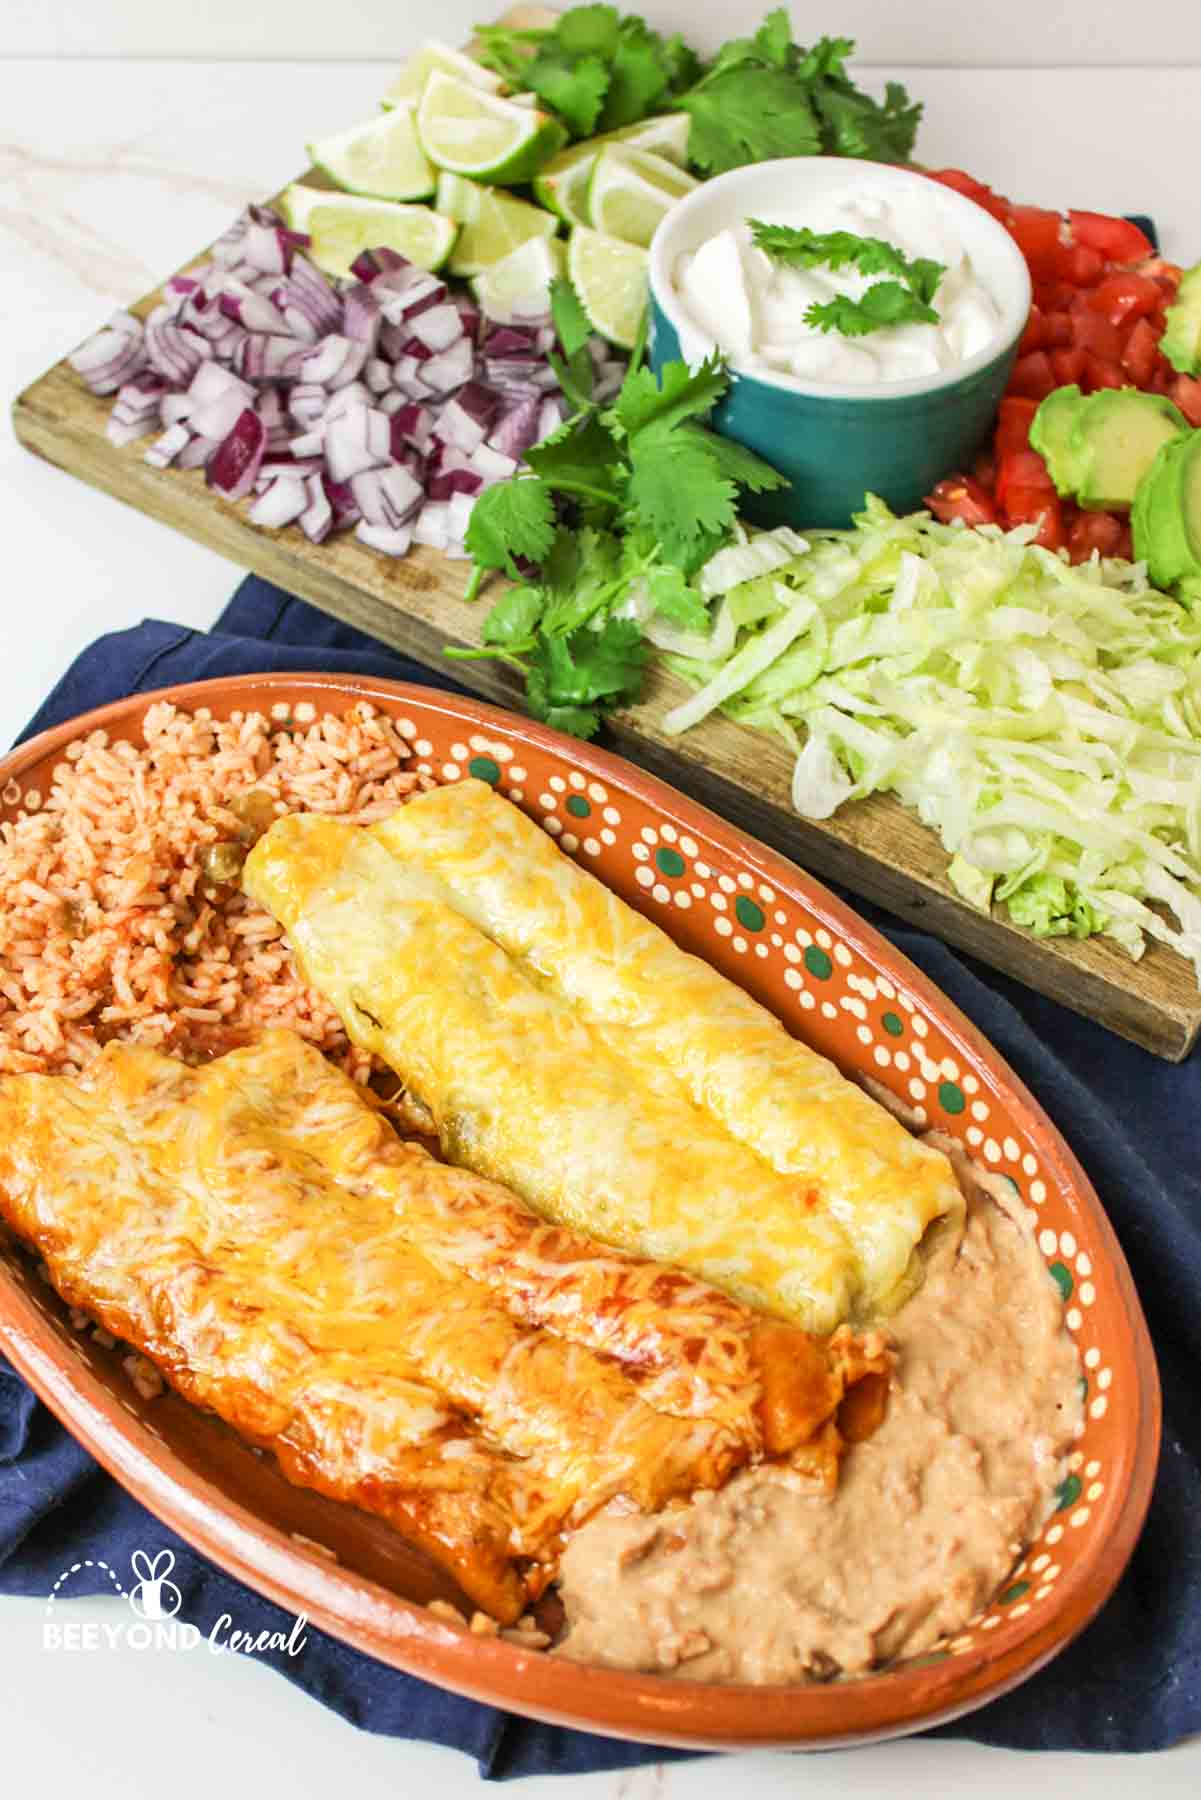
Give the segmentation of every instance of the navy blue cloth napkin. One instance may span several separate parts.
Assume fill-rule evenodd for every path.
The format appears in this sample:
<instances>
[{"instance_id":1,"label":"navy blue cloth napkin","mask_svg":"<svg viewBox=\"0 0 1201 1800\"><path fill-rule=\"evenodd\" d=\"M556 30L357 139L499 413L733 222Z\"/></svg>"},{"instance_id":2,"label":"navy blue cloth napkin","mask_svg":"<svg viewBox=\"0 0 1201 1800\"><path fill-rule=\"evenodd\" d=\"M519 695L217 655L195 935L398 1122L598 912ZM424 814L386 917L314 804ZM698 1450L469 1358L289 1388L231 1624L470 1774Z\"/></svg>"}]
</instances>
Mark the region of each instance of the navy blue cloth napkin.
<instances>
[{"instance_id":1,"label":"navy blue cloth napkin","mask_svg":"<svg viewBox=\"0 0 1201 1800\"><path fill-rule=\"evenodd\" d=\"M1080 1640L1026 1686L938 1733L1023 1749L1154 1750L1201 1730L1201 1203L1201 1058L1172 1067L868 906L858 906L974 1020L1040 1098L1090 1173L1122 1240L1150 1320L1162 1373L1166 1411L1164 1450L1148 1526L1119 1590ZM292 1619L212 1566L159 1524L98 1468L6 1365L0 1362L0 1593L46 1596L68 1564L102 1557L128 1582L132 1553L173 1549L183 1612L206 1635L223 1613L241 1630L288 1630ZM255 579L245 581L214 631L207 636L155 621L103 638L82 654L31 723L30 732L122 695L201 677L278 670L328 670L395 676L454 689L446 675L410 662ZM482 1774L493 1778L615 1769L680 1754L529 1722L427 1686L311 1630L302 1654L264 1653L284 1676L355 1724L373 1732L453 1746L476 1756ZM82 1569L70 1591L110 1591L104 1571Z\"/></svg>"}]
</instances>

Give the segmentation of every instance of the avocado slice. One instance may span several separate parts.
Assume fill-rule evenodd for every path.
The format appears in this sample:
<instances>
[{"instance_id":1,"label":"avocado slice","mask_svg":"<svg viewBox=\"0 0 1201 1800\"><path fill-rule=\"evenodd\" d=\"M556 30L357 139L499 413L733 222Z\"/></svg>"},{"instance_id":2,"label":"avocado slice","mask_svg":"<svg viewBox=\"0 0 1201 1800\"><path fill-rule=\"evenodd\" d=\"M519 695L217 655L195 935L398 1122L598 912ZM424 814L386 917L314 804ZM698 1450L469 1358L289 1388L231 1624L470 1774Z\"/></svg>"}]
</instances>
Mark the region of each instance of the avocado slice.
<instances>
[{"instance_id":1,"label":"avocado slice","mask_svg":"<svg viewBox=\"0 0 1201 1800\"><path fill-rule=\"evenodd\" d=\"M1164 397L1131 389L1105 390L1090 396L1075 410L1069 438L1069 454L1079 470L1077 490L1081 506L1096 510L1126 509L1132 505L1138 485L1162 445L1189 431L1188 422L1174 405Z\"/></svg>"},{"instance_id":2,"label":"avocado slice","mask_svg":"<svg viewBox=\"0 0 1201 1800\"><path fill-rule=\"evenodd\" d=\"M1074 497L1082 473L1069 442L1078 411L1084 399L1078 384L1060 386L1043 399L1030 425L1030 446L1044 457L1052 480L1060 495Z\"/></svg>"},{"instance_id":3,"label":"avocado slice","mask_svg":"<svg viewBox=\"0 0 1201 1800\"><path fill-rule=\"evenodd\" d=\"M1177 371L1191 375L1201 373L1201 263L1183 273L1174 303L1166 311L1164 328L1159 348Z\"/></svg>"},{"instance_id":4,"label":"avocado slice","mask_svg":"<svg viewBox=\"0 0 1201 1800\"><path fill-rule=\"evenodd\" d=\"M1168 590L1180 582L1201 579L1201 430L1164 442L1139 484L1132 511L1132 532L1136 558L1146 562L1153 585Z\"/></svg>"}]
</instances>

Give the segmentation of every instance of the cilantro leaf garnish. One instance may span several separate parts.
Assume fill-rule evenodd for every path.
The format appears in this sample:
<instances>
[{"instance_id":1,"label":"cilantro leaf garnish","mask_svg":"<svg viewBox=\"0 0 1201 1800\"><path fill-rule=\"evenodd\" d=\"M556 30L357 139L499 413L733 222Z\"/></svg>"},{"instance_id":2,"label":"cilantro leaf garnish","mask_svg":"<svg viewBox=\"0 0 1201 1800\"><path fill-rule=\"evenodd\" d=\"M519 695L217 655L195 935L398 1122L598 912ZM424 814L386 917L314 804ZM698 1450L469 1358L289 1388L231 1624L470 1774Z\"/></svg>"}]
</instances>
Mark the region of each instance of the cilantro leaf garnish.
<instances>
[{"instance_id":1,"label":"cilantro leaf garnish","mask_svg":"<svg viewBox=\"0 0 1201 1800\"><path fill-rule=\"evenodd\" d=\"M593 736L600 722L600 704L634 700L641 690L649 649L634 621L609 618L598 632L584 625L567 636L543 637L531 658L527 681L527 696L533 715L559 729L584 737Z\"/></svg>"},{"instance_id":2,"label":"cilantro leaf garnish","mask_svg":"<svg viewBox=\"0 0 1201 1800\"><path fill-rule=\"evenodd\" d=\"M544 609L545 597L539 588L520 585L509 589L493 607L484 622L481 635L484 644L516 652L532 648L536 628Z\"/></svg>"},{"instance_id":3,"label":"cilantro leaf garnish","mask_svg":"<svg viewBox=\"0 0 1201 1800\"><path fill-rule=\"evenodd\" d=\"M481 493L472 512L464 542L479 567L486 570L503 570L515 578L517 574L515 556L539 563L550 551L554 537L554 502L551 494L541 481L518 477L490 488Z\"/></svg>"},{"instance_id":4,"label":"cilantro leaf garnish","mask_svg":"<svg viewBox=\"0 0 1201 1800\"><path fill-rule=\"evenodd\" d=\"M666 364L658 381L649 368L634 370L627 377L609 416L629 438L652 424L671 426L686 418L708 415L727 390L728 380L719 354L715 353L695 369L679 361Z\"/></svg>"},{"instance_id":5,"label":"cilantro leaf garnish","mask_svg":"<svg viewBox=\"0 0 1201 1800\"><path fill-rule=\"evenodd\" d=\"M691 116L688 150L689 161L705 175L714 175L749 163L783 157L813 155L821 151L821 132L804 87L785 69L749 64L733 66L685 95L678 104Z\"/></svg>"},{"instance_id":6,"label":"cilantro leaf garnish","mask_svg":"<svg viewBox=\"0 0 1201 1800\"><path fill-rule=\"evenodd\" d=\"M562 276L555 276L550 283L550 301L551 319L564 355L570 360L587 344L593 329L589 318L570 280Z\"/></svg>"},{"instance_id":7,"label":"cilantro leaf garnish","mask_svg":"<svg viewBox=\"0 0 1201 1800\"><path fill-rule=\"evenodd\" d=\"M688 159L707 174L780 155L826 153L892 162L906 160L911 152L922 108L911 104L903 87L890 83L882 104L859 90L846 73L845 62L855 47L851 39L822 38L808 51L792 42L788 13L782 7L769 14L755 37L728 41L702 77L677 103L692 116Z\"/></svg>"},{"instance_id":8,"label":"cilantro leaf garnish","mask_svg":"<svg viewBox=\"0 0 1201 1800\"><path fill-rule=\"evenodd\" d=\"M872 285L858 301L841 295L828 302L810 304L804 315L804 322L824 332L836 332L849 337L863 336L881 328L910 323L939 323L939 315L935 309L923 301L904 283L883 280Z\"/></svg>"},{"instance_id":9,"label":"cilantro leaf garnish","mask_svg":"<svg viewBox=\"0 0 1201 1800\"><path fill-rule=\"evenodd\" d=\"M634 586L643 582L656 610L684 629L704 631L709 623L706 603L687 580L730 535L740 488L762 491L785 485L784 478L744 447L717 436L701 423L724 394L729 376L713 358L692 371L682 361L666 364L658 380L645 368L631 368L612 407L602 412L589 405L526 455L528 471L482 492L473 511L466 542L477 564L467 593L473 598L487 569L516 573L518 561L539 564L538 575L503 595L486 619L479 649L448 650L448 656L499 658L524 673L531 712L562 730L589 737L598 727L605 709L637 695L648 650L636 619L615 614ZM563 344L587 355L569 288L560 294L555 324Z\"/></svg>"},{"instance_id":10,"label":"cilantro leaf garnish","mask_svg":"<svg viewBox=\"0 0 1201 1800\"><path fill-rule=\"evenodd\" d=\"M750 220L753 242L775 261L797 268L825 266L837 271L851 264L863 275L886 274L904 283L923 301L929 304L947 268L929 258L910 259L888 240L842 231L824 233Z\"/></svg>"},{"instance_id":11,"label":"cilantro leaf garnish","mask_svg":"<svg viewBox=\"0 0 1201 1800\"><path fill-rule=\"evenodd\" d=\"M707 603L702 595L691 586L680 569L671 565L664 565L648 569L645 579L648 591L656 612L671 623L683 629L702 633L708 630L710 621Z\"/></svg>"},{"instance_id":12,"label":"cilantro leaf garnish","mask_svg":"<svg viewBox=\"0 0 1201 1800\"><path fill-rule=\"evenodd\" d=\"M753 243L778 263L799 268L826 266L835 271L851 265L864 275L882 274L893 278L872 284L858 300L845 296L810 305L804 315L805 323L825 332L836 331L846 336L862 336L887 326L909 323L938 323L939 315L931 303L946 269L944 265L927 258L909 259L895 246L885 240L844 231L823 233L751 220Z\"/></svg>"},{"instance_id":13,"label":"cilantro leaf garnish","mask_svg":"<svg viewBox=\"0 0 1201 1800\"><path fill-rule=\"evenodd\" d=\"M691 574L716 549L735 521L737 505L737 485L724 475L700 435L672 433L669 427L653 426L638 433L630 448L629 502L658 538L663 558Z\"/></svg>"},{"instance_id":14,"label":"cilantro leaf garnish","mask_svg":"<svg viewBox=\"0 0 1201 1800\"><path fill-rule=\"evenodd\" d=\"M772 466L738 441L724 436L694 423L688 428L701 437L722 474L753 493L776 491L789 485L788 479Z\"/></svg>"},{"instance_id":15,"label":"cilantro leaf garnish","mask_svg":"<svg viewBox=\"0 0 1201 1800\"><path fill-rule=\"evenodd\" d=\"M547 106L557 113L574 137L581 138L591 135L596 129L610 81L610 71L605 59L592 53L571 59L548 46L539 51L524 73L524 83Z\"/></svg>"}]
</instances>

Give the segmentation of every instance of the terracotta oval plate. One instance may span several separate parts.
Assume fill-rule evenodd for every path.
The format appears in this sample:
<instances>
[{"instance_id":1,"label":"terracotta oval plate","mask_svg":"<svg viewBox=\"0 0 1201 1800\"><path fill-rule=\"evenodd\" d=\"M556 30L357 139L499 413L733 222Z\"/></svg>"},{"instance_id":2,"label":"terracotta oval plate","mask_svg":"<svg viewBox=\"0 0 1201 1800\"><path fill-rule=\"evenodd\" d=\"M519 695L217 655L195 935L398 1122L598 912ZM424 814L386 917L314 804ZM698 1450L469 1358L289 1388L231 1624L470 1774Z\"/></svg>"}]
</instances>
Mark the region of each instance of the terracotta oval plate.
<instances>
[{"instance_id":1,"label":"terracotta oval plate","mask_svg":"<svg viewBox=\"0 0 1201 1800\"><path fill-rule=\"evenodd\" d=\"M364 699L396 716L418 770L448 783L470 775L489 781L539 821L566 852L772 1009L788 1027L853 1075L869 1075L1015 1185L1066 1306L1067 1325L1081 1349L1086 1422L1052 1516L989 1609L933 1655L843 1684L755 1688L674 1680L581 1667L461 1630L422 1604L448 1592L443 1579L383 1523L291 1487L217 1422L171 1395L143 1402L113 1354L72 1331L57 1299L15 1251L0 1255L0 1347L72 1432L147 1507L217 1563L278 1603L380 1660L460 1692L543 1720L667 1745L827 1748L902 1734L960 1715L1016 1685L1064 1647L1095 1614L1117 1584L1147 1513L1159 1448L1160 1398L1153 1352L1128 1268L1094 1190L1037 1102L973 1027L908 961L813 879L669 787L610 754L475 701L409 685L317 675L226 678L117 702L27 743L0 764L0 803L9 815L44 795L66 742L88 729L136 739L148 704L164 697L187 709L339 712Z\"/></svg>"}]
</instances>

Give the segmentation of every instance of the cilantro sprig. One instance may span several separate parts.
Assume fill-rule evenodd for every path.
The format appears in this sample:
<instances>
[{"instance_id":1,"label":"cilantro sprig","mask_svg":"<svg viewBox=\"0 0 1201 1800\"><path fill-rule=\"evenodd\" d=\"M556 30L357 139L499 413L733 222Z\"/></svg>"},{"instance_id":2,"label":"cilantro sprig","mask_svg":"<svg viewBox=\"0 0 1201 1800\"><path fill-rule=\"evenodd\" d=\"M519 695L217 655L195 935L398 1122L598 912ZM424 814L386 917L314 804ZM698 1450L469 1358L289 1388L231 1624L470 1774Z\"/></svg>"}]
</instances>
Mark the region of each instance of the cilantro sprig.
<instances>
[{"instance_id":1,"label":"cilantro sprig","mask_svg":"<svg viewBox=\"0 0 1201 1800\"><path fill-rule=\"evenodd\" d=\"M593 4L569 8L552 28L515 29L501 25L482 26L476 31L481 47L479 59L513 86L533 92L561 118L576 139L620 128L664 109L699 76L701 64L679 36L665 40L637 15L622 16L615 5Z\"/></svg>"},{"instance_id":2,"label":"cilantro sprig","mask_svg":"<svg viewBox=\"0 0 1201 1800\"><path fill-rule=\"evenodd\" d=\"M465 541L476 565L466 593L473 599L489 571L522 578L495 603L484 622L480 648L446 652L464 658L496 657L523 674L530 712L561 729L587 738L597 730L607 709L638 698L649 651L636 618L618 615L633 594L682 629L704 631L709 624L707 603L691 582L698 570L732 533L741 489L763 492L787 486L785 479L748 449L711 431L705 422L727 389L728 377L716 356L692 371L682 362L668 363L657 379L636 353L620 391L608 408L593 403L586 318L569 283L559 282L551 299L562 367L579 402L577 411L558 431L528 452L524 471L483 491L474 505Z\"/></svg>"},{"instance_id":3,"label":"cilantro sprig","mask_svg":"<svg viewBox=\"0 0 1201 1800\"><path fill-rule=\"evenodd\" d=\"M891 278L873 283L859 299L839 295L828 302L810 304L803 317L806 323L825 332L836 331L847 337L863 336L884 327L908 323L938 323L939 315L931 303L947 267L929 258L908 259L897 247L883 239L842 231L826 233L751 220L752 241L775 261L796 268L828 267L835 271L851 265L864 275L881 274Z\"/></svg>"},{"instance_id":4,"label":"cilantro sprig","mask_svg":"<svg viewBox=\"0 0 1201 1800\"><path fill-rule=\"evenodd\" d=\"M689 162L704 174L716 174L741 165L775 157L824 153L903 163L911 154L922 110L899 84L888 83L882 103L858 89L844 67L855 46L850 39L823 37L809 50L792 42L788 11L779 7L769 14L754 37L728 41L702 76L676 104L690 114Z\"/></svg>"},{"instance_id":5,"label":"cilantro sprig","mask_svg":"<svg viewBox=\"0 0 1201 1800\"><path fill-rule=\"evenodd\" d=\"M642 18L607 4L584 4L567 9L553 26L523 29L494 24L478 28L479 59L513 87L536 93L578 139L625 127L657 113L679 108L690 115L688 158L693 168L706 175L774 157L823 153L902 163L911 155L922 110L899 84L888 83L882 102L861 91L845 71L855 45L849 39L823 37L809 49L793 42L788 12L781 7L768 14L755 36L729 40L705 66L678 35L665 39Z\"/></svg>"}]
</instances>

